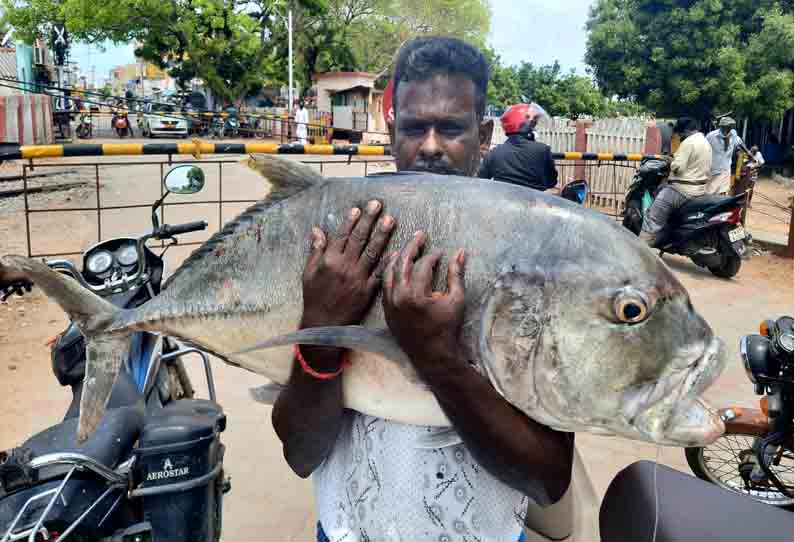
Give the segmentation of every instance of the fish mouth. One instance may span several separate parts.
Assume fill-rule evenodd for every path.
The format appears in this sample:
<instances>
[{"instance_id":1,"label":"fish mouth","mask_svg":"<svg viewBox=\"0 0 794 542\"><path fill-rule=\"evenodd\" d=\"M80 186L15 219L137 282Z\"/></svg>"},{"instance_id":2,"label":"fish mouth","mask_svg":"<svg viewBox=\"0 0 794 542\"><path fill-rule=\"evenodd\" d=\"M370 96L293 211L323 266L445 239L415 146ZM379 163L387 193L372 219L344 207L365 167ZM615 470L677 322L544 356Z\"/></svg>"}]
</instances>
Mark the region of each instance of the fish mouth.
<instances>
[{"instance_id":1,"label":"fish mouth","mask_svg":"<svg viewBox=\"0 0 794 542\"><path fill-rule=\"evenodd\" d=\"M634 420L634 427L648 440L657 444L676 446L701 446L709 444L721 436L725 430L724 423L715 409L709 406L700 395L713 384L722 372L726 364L724 342L714 336L701 353L683 368L674 371L658 381L650 390L646 391L641 412Z\"/></svg>"}]
</instances>

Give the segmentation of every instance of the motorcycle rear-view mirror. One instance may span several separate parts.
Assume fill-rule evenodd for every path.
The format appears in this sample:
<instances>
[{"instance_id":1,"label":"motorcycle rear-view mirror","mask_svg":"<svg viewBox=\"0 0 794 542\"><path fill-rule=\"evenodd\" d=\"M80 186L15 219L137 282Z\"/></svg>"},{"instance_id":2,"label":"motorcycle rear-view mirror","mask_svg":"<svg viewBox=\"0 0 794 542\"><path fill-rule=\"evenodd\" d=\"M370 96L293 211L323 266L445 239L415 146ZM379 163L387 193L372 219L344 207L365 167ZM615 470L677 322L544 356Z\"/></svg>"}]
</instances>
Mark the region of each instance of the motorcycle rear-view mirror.
<instances>
[{"instance_id":1,"label":"motorcycle rear-view mirror","mask_svg":"<svg viewBox=\"0 0 794 542\"><path fill-rule=\"evenodd\" d=\"M163 181L165 187L169 192L179 194L193 194L202 190L205 183L205 175L202 169L196 166L190 165L184 165L176 167L170 171L166 175Z\"/></svg>"}]
</instances>

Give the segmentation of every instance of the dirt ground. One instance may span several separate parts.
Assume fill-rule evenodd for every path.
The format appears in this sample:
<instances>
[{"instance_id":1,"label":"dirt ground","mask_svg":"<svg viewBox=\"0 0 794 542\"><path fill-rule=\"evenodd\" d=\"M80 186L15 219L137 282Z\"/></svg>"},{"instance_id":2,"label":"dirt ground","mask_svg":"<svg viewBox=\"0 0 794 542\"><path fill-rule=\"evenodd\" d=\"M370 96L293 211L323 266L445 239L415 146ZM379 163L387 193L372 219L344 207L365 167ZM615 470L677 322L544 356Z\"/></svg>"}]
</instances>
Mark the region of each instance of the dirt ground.
<instances>
[{"instance_id":1,"label":"dirt ground","mask_svg":"<svg viewBox=\"0 0 794 542\"><path fill-rule=\"evenodd\" d=\"M794 180L776 175L772 178L762 176L756 184L746 224L747 228L754 232L767 232L788 237L791 212L790 207L790 200L794 195Z\"/></svg>"},{"instance_id":2,"label":"dirt ground","mask_svg":"<svg viewBox=\"0 0 794 542\"><path fill-rule=\"evenodd\" d=\"M227 540L256 539L266 533L274 540L313 541L314 503L310 483L293 475L281 456L280 445L270 424L270 409L249 399L248 389L261 383L260 377L213 360L218 395L228 415L226 467L232 477L232 490L225 501L223 537ZM691 293L693 303L728 345L728 368L706 395L712 404L754 406L757 402L737 354L739 336L755 331L761 319L794 313L794 262L769 255L760 255L745 263L737 278L723 281L685 260L673 257L664 258ZM32 294L0 306L0 412L4 413L0 433L0 449L11 448L33 433L60 421L69 403L70 391L60 387L51 372L47 339L64 329L67 320L60 309L35 290ZM100 158L101 163L130 164L100 166L100 194L104 205L141 203L148 206L159 194L160 165L140 165L141 157ZM82 250L97 241L96 211L71 211L64 213L35 213L31 219L33 251L40 254ZM578 446L598 494L602 495L614 474L639 458L656 459L657 448L616 438L577 435ZM26 252L24 200L20 197L0 200L0 254ZM189 241L201 241L248 204L227 204L221 210L214 204L169 207L166 211L168 222L204 219L211 223L207 232L192 234ZM264 183L251 171L236 163L223 166L223 198L254 199L264 194ZM150 225L147 208L102 213L102 237L145 231ZM29 205L35 209L91 206L96 204L95 184L73 190L29 197ZM82 181L95 183L96 168L76 166L63 159L58 167L68 173L37 181L43 183ZM208 163L203 166L208 178L206 190L197 195L168 198L172 203L180 200L205 201L218 199L220 188L219 165ZM663 448L661 462L688 472L682 449ZM325 175L363 174L361 164L324 165ZM171 272L193 247L170 248L166 257L167 272ZM198 391L203 389L204 378L198 365L190 370ZM0 175L10 175L20 166L0 165ZM37 167L35 173L47 170Z\"/></svg>"}]
</instances>

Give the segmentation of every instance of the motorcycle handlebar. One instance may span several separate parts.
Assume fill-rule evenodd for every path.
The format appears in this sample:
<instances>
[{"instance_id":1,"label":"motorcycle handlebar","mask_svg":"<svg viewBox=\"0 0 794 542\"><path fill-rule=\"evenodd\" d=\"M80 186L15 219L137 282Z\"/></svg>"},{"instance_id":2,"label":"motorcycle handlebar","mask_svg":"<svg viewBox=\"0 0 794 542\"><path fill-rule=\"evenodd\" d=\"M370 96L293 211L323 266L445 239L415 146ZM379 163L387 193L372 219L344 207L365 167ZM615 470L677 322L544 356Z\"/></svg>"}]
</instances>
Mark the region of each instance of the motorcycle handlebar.
<instances>
[{"instance_id":1,"label":"motorcycle handlebar","mask_svg":"<svg viewBox=\"0 0 794 542\"><path fill-rule=\"evenodd\" d=\"M163 224L157 233L156 238L166 238L181 234L197 231L201 231L206 229L209 224L205 221L197 221L188 223L176 225Z\"/></svg>"}]
</instances>

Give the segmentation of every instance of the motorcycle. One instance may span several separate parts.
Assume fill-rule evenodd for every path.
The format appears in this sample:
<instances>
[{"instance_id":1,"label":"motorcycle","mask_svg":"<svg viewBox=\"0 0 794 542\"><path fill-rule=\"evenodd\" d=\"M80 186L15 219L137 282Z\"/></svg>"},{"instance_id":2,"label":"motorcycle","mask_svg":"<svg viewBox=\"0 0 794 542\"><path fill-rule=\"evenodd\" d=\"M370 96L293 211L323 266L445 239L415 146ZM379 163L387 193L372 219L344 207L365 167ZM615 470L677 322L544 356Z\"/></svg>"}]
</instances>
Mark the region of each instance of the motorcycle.
<instances>
[{"instance_id":1,"label":"motorcycle","mask_svg":"<svg viewBox=\"0 0 794 542\"><path fill-rule=\"evenodd\" d=\"M718 410L726 426L725 435L709 446L686 448L685 455L691 470L697 477L731 491L745 495L763 503L780 507L794 507L794 317L784 316L776 320L766 320L760 324L759 334L746 335L740 339L740 353L747 377L754 386L756 394L762 396L758 409L733 406Z\"/></svg>"},{"instance_id":2,"label":"motorcycle","mask_svg":"<svg viewBox=\"0 0 794 542\"><path fill-rule=\"evenodd\" d=\"M226 119L224 123L223 128L222 137L237 137L239 132L239 126L238 119L230 115Z\"/></svg>"},{"instance_id":3,"label":"motorcycle","mask_svg":"<svg viewBox=\"0 0 794 542\"><path fill-rule=\"evenodd\" d=\"M213 138L220 139L225 137L225 128L226 124L223 118L218 115L214 115L212 119L210 125L210 131Z\"/></svg>"},{"instance_id":4,"label":"motorcycle","mask_svg":"<svg viewBox=\"0 0 794 542\"><path fill-rule=\"evenodd\" d=\"M169 338L140 331L133 336L130 355L114 386L106 412L96 432L81 446L74 447L85 361L83 338L70 328L57 339L52 354L54 371L62 385L72 384L73 399L62 422L35 435L16 448L0 453L0 542L24 539L40 541L86 540L108 542L130 542L145 540L218 542L222 525L222 496L231 489L223 469L224 446L219 438L226 425L225 413L217 402L209 357L199 349L182 347ZM178 225L159 224L156 212L170 193L191 194L200 191L204 183L203 171L194 166L178 166L169 172L164 181L167 191L152 206L152 231L140 237L108 239L84 252L82 273L70 261L60 260L46 262L55 270L72 276L78 283L119 306L134 308L159 293L163 269L162 252L158 257L146 244L149 239L171 241L165 249L176 243L176 235L207 229L204 221ZM204 362L209 400L196 399L180 359L191 354L198 354Z\"/></svg>"},{"instance_id":5,"label":"motorcycle","mask_svg":"<svg viewBox=\"0 0 794 542\"><path fill-rule=\"evenodd\" d=\"M665 253L678 254L689 257L696 265L707 268L715 275L722 278L731 278L739 272L742 260L750 256L747 245L751 238L741 225L741 210L745 201L745 193L730 197L707 195L692 198L673 213L665 227L659 234L654 247ZM636 235L640 234L644 217L663 181L670 173L670 163L665 160L646 158L641 163L625 196L625 208L623 212L623 225Z\"/></svg>"},{"instance_id":6,"label":"motorcycle","mask_svg":"<svg viewBox=\"0 0 794 542\"><path fill-rule=\"evenodd\" d=\"M131 128L128 117L128 113L124 110L119 112L114 112L111 122L113 128L119 138L123 138L128 135L132 136Z\"/></svg>"},{"instance_id":7,"label":"motorcycle","mask_svg":"<svg viewBox=\"0 0 794 542\"><path fill-rule=\"evenodd\" d=\"M82 113L78 120L78 124L76 128L76 133L77 137L82 139L91 138L93 131L93 127L90 115Z\"/></svg>"}]
</instances>

